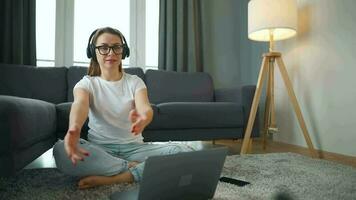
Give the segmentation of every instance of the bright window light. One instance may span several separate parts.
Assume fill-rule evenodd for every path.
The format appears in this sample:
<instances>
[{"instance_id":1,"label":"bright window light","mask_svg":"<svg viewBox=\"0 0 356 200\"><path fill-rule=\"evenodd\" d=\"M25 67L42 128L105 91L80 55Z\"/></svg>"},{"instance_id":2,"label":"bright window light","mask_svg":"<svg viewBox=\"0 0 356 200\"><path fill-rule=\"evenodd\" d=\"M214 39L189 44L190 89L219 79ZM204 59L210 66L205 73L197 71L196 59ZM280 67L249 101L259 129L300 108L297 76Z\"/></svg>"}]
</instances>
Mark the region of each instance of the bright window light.
<instances>
[{"instance_id":1,"label":"bright window light","mask_svg":"<svg viewBox=\"0 0 356 200\"><path fill-rule=\"evenodd\" d=\"M151 0L146 2L146 45L145 43L146 49L146 56L145 54L146 62L146 69L149 68L157 68L158 64L158 37L159 9L159 0Z\"/></svg>"},{"instance_id":2,"label":"bright window light","mask_svg":"<svg viewBox=\"0 0 356 200\"><path fill-rule=\"evenodd\" d=\"M138 63L136 58L145 58L139 62L140 67L154 69L158 69L158 35L159 13L159 0L151 0L147 1L141 0L102 0L99 2L95 0L36 0L36 36L37 66L55 66L56 63L71 63L76 66L89 66L89 60L87 57L86 52L89 36L95 29L108 26L113 27L121 31L125 37L130 49L131 56L123 61L124 67L130 67L130 58L133 66ZM56 23L66 23L71 24L73 21L73 30L64 30L60 28L56 31ZM141 8L145 8L145 16L130 20L130 16L136 16L142 12ZM57 10L74 11L74 15L66 15L64 11L56 13ZM73 52L72 56L62 56L63 52ZM146 29L138 29L137 26L145 23ZM130 36L136 38L131 38L132 46L130 44ZM144 46L147 48L136 48L140 46Z\"/></svg>"},{"instance_id":3,"label":"bright window light","mask_svg":"<svg viewBox=\"0 0 356 200\"><path fill-rule=\"evenodd\" d=\"M37 0L36 3L36 48L37 62L37 66L54 66L55 54L55 18L56 0Z\"/></svg>"},{"instance_id":4,"label":"bright window light","mask_svg":"<svg viewBox=\"0 0 356 200\"><path fill-rule=\"evenodd\" d=\"M99 4L97 0L75 0L74 21L74 65L84 64L88 67L89 60L86 55L86 49L88 42L89 37L92 32L97 28L109 26L117 29L122 32L128 42L129 42L130 28L130 17L130 1L124 0L101 0ZM129 65L129 59L123 60L123 65Z\"/></svg>"}]
</instances>

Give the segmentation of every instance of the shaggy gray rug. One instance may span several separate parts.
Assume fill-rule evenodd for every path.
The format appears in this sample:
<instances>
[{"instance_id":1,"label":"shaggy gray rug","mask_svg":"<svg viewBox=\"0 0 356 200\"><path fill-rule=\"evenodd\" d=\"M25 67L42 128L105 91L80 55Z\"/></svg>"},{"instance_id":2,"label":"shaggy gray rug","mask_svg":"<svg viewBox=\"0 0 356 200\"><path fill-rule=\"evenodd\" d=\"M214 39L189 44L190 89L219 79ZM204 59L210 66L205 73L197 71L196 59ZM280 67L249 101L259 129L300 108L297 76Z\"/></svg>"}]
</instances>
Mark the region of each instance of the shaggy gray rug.
<instances>
[{"instance_id":1,"label":"shaggy gray rug","mask_svg":"<svg viewBox=\"0 0 356 200\"><path fill-rule=\"evenodd\" d=\"M356 199L356 168L335 163L323 160L313 159L293 153L271 153L273 154L240 155L227 156L222 175L244 180L252 183L243 187L239 187L226 183L219 183L215 195L214 199L220 200L237 199L346 199ZM23 171L15 177L9 178L0 178L0 199L22 199L26 200L39 199L108 199L108 196L115 191L128 189L137 185L133 184L120 184L109 186L104 186L92 189L82 190L78 190L76 187L77 180L62 174L55 169L31 169Z\"/></svg>"}]
</instances>

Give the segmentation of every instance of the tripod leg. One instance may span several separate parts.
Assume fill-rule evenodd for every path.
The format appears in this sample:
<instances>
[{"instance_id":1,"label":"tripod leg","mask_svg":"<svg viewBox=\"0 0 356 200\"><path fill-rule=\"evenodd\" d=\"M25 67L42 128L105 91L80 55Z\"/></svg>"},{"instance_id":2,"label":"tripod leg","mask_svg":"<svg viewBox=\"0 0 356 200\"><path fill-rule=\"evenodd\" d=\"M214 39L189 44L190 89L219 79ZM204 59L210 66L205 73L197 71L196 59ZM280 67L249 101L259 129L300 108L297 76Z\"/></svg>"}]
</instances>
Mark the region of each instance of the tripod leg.
<instances>
[{"instance_id":1,"label":"tripod leg","mask_svg":"<svg viewBox=\"0 0 356 200\"><path fill-rule=\"evenodd\" d=\"M263 61L262 62L260 71L257 84L256 89L254 96L252 105L250 111L247 127L245 132L241 150L240 154L246 154L248 150L249 142L249 140L251 136L252 129L255 119L258 106L262 90L263 82L266 75L267 70L266 70L268 66L266 60L267 60L266 57L263 57Z\"/></svg>"},{"instance_id":2,"label":"tripod leg","mask_svg":"<svg viewBox=\"0 0 356 200\"><path fill-rule=\"evenodd\" d=\"M271 80L271 88L270 97L271 101L270 116L270 121L269 128L277 129L275 115L275 109L274 86L274 62L275 58L273 56L273 61L271 61L271 72L270 76Z\"/></svg>"},{"instance_id":3,"label":"tripod leg","mask_svg":"<svg viewBox=\"0 0 356 200\"><path fill-rule=\"evenodd\" d=\"M247 152L250 153L252 153L252 147L253 139L251 138L250 137L249 142L248 146L249 144Z\"/></svg>"},{"instance_id":4,"label":"tripod leg","mask_svg":"<svg viewBox=\"0 0 356 200\"><path fill-rule=\"evenodd\" d=\"M270 123L271 99L271 64L269 60L268 64L269 63L267 72L268 76L267 81L266 95L265 108L264 116L263 133L263 140L262 142L263 150L266 150L267 139L268 129L269 125L270 127Z\"/></svg>"},{"instance_id":5,"label":"tripod leg","mask_svg":"<svg viewBox=\"0 0 356 200\"><path fill-rule=\"evenodd\" d=\"M288 92L288 94L293 105L295 113L296 113L298 120L300 126L303 132L304 137L308 146L310 152L312 156L312 157L316 158L319 156L314 148L307 129L305 123L304 119L302 115L301 110L300 108L296 97L290 80L287 72L285 66L281 57L277 57L277 62L283 79Z\"/></svg>"}]
</instances>

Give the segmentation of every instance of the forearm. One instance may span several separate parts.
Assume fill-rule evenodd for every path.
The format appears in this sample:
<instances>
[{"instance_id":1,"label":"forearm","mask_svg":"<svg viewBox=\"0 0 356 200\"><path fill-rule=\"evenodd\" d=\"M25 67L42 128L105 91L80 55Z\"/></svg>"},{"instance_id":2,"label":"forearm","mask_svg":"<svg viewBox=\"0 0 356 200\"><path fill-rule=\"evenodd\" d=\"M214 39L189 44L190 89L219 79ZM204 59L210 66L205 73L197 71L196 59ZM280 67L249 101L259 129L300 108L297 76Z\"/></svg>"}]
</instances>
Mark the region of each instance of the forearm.
<instances>
[{"instance_id":1,"label":"forearm","mask_svg":"<svg viewBox=\"0 0 356 200\"><path fill-rule=\"evenodd\" d=\"M133 132L138 133L142 132L145 127L152 121L153 117L153 111L149 102L147 93L147 89L143 89L137 92L136 91L135 102L135 106L136 108L131 112L130 113L130 119L133 124L132 129Z\"/></svg>"},{"instance_id":2,"label":"forearm","mask_svg":"<svg viewBox=\"0 0 356 200\"><path fill-rule=\"evenodd\" d=\"M153 118L153 111L151 107L152 106L146 106L140 110L138 110L138 112L144 115L145 117L146 115L146 118L144 122L146 127L152 120Z\"/></svg>"},{"instance_id":3,"label":"forearm","mask_svg":"<svg viewBox=\"0 0 356 200\"><path fill-rule=\"evenodd\" d=\"M72 105L70 113L69 126L69 128L73 128L73 127L81 129L86 120L88 115L89 109L88 105L83 104L85 103L79 102L74 102Z\"/></svg>"},{"instance_id":4,"label":"forearm","mask_svg":"<svg viewBox=\"0 0 356 200\"><path fill-rule=\"evenodd\" d=\"M77 146L80 138L81 129L87 117L88 111L89 110L87 104L79 101L74 101L71 108L69 123L69 127L66 135L64 139L64 147L67 154L69 158L74 165L79 161L83 161L85 156L89 156L89 152Z\"/></svg>"}]
</instances>

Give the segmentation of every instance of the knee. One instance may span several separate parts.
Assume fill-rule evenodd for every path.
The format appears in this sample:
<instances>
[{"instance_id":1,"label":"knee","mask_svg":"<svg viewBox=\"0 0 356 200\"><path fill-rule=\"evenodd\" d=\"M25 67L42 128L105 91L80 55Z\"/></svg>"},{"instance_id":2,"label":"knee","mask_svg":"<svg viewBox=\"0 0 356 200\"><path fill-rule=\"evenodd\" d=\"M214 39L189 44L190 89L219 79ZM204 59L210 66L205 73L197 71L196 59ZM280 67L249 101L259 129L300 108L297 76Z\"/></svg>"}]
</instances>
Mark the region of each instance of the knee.
<instances>
[{"instance_id":1,"label":"knee","mask_svg":"<svg viewBox=\"0 0 356 200\"><path fill-rule=\"evenodd\" d=\"M57 165L57 161L59 161L66 157L69 158L65 155L66 153L64 147L64 142L62 140L58 140L53 147L53 156L56 162Z\"/></svg>"},{"instance_id":2,"label":"knee","mask_svg":"<svg viewBox=\"0 0 356 200\"><path fill-rule=\"evenodd\" d=\"M58 141L57 141L53 148L53 155L57 169L61 171L62 173L73 176L81 176L81 175L80 171L77 170L78 166L73 164L71 160L68 156L64 147L64 141L60 140Z\"/></svg>"},{"instance_id":3,"label":"knee","mask_svg":"<svg viewBox=\"0 0 356 200\"><path fill-rule=\"evenodd\" d=\"M71 161L67 155L64 146L64 142L61 140L59 140L53 147L53 155L56 165L57 168L64 173L68 174L67 172L71 170L68 170L72 164Z\"/></svg>"}]
</instances>

